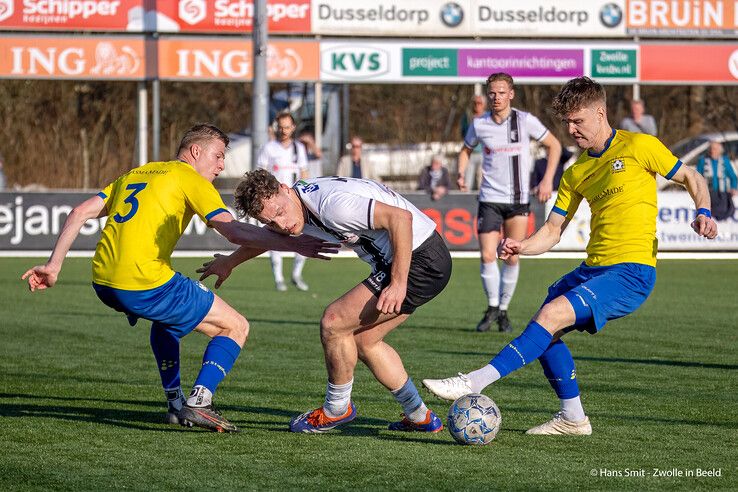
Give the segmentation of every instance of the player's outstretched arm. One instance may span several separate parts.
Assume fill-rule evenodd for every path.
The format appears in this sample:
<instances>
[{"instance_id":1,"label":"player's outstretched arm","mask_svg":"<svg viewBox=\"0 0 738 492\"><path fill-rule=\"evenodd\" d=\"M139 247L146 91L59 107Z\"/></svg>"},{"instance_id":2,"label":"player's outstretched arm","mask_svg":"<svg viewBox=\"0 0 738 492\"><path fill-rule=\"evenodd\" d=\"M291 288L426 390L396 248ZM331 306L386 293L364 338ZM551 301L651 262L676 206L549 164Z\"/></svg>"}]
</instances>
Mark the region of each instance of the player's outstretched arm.
<instances>
[{"instance_id":1,"label":"player's outstretched arm","mask_svg":"<svg viewBox=\"0 0 738 492\"><path fill-rule=\"evenodd\" d=\"M196 270L197 273L201 273L199 280L203 280L212 275L216 275L217 279L214 285L216 289L220 287L225 280L229 277L235 267L246 261L259 255L266 251L262 249L247 248L242 246L229 255L214 254L214 258L204 263L201 267Z\"/></svg>"},{"instance_id":2,"label":"player's outstretched arm","mask_svg":"<svg viewBox=\"0 0 738 492\"><path fill-rule=\"evenodd\" d=\"M46 264L36 266L26 271L22 276L21 280L27 280L29 289L33 291L53 287L56 282L66 255L79 233L81 228L87 220L105 215L105 202L101 197L96 195L75 207L65 220L50 257Z\"/></svg>"},{"instance_id":3,"label":"player's outstretched arm","mask_svg":"<svg viewBox=\"0 0 738 492\"><path fill-rule=\"evenodd\" d=\"M293 251L307 257L322 259L326 260L331 259L326 254L336 253L341 245L335 243L331 243L309 235L294 236L278 233L266 228L234 220L231 214L226 211L211 218L209 222L213 228L227 239L231 243L253 249L284 251Z\"/></svg>"},{"instance_id":4,"label":"player's outstretched arm","mask_svg":"<svg viewBox=\"0 0 738 492\"><path fill-rule=\"evenodd\" d=\"M691 224L692 229L699 235L713 240L717 235L718 231L716 222L712 218L708 216L711 206L709 193L705 179L695 170L686 166L682 165L677 171L671 179L673 181L683 185L691 195L698 213L695 219Z\"/></svg>"},{"instance_id":5,"label":"player's outstretched arm","mask_svg":"<svg viewBox=\"0 0 738 492\"><path fill-rule=\"evenodd\" d=\"M374 211L374 229L382 229L387 230L393 249L393 256L391 270L391 282L381 293L378 299L377 309L384 314L393 313L399 313L407 292L407 282L412 254L412 215L409 211L376 201Z\"/></svg>"},{"instance_id":6,"label":"player's outstretched arm","mask_svg":"<svg viewBox=\"0 0 738 492\"><path fill-rule=\"evenodd\" d=\"M518 241L506 238L502 241L498 247L498 256L503 260L507 259L511 256L519 254L524 255L537 255L548 251L559 242L561 235L565 229L569 222L564 216L555 212L551 212L547 220L538 231L528 238L522 241Z\"/></svg>"}]
</instances>

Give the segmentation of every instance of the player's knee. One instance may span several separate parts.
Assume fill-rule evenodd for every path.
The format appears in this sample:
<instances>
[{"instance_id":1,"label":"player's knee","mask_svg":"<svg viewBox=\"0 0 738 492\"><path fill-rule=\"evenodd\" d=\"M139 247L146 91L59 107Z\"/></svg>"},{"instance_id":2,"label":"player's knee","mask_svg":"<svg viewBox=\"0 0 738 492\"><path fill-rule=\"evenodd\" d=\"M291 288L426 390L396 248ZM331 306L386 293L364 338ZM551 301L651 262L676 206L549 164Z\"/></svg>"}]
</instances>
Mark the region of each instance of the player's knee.
<instances>
[{"instance_id":1,"label":"player's knee","mask_svg":"<svg viewBox=\"0 0 738 492\"><path fill-rule=\"evenodd\" d=\"M341 318L338 312L329 305L324 312L320 322L320 328L321 340L324 345L334 339L340 336L341 332L342 322Z\"/></svg>"},{"instance_id":2,"label":"player's knee","mask_svg":"<svg viewBox=\"0 0 738 492\"><path fill-rule=\"evenodd\" d=\"M564 327L571 325L571 321L567 319L564 312L560 308L557 303L552 302L543 306L533 319L553 335Z\"/></svg>"},{"instance_id":3,"label":"player's knee","mask_svg":"<svg viewBox=\"0 0 738 492\"><path fill-rule=\"evenodd\" d=\"M496 261L497 260L497 256L495 251L491 251L483 250L479 253L481 254L481 259L482 263L491 263Z\"/></svg>"},{"instance_id":4,"label":"player's knee","mask_svg":"<svg viewBox=\"0 0 738 492\"><path fill-rule=\"evenodd\" d=\"M249 333L250 326L246 318L239 314L236 318L233 328L229 330L229 337L231 338L242 347L244 346L248 337Z\"/></svg>"}]
</instances>

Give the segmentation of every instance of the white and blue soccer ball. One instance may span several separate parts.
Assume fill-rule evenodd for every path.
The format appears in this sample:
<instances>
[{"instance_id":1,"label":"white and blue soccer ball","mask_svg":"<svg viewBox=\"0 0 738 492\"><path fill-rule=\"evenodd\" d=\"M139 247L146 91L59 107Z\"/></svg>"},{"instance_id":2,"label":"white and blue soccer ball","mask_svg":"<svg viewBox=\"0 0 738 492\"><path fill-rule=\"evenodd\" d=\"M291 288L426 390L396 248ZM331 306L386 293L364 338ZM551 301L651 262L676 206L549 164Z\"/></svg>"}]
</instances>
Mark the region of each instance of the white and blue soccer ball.
<instances>
[{"instance_id":1,"label":"white and blue soccer ball","mask_svg":"<svg viewBox=\"0 0 738 492\"><path fill-rule=\"evenodd\" d=\"M482 394L469 394L459 398L454 402L449 410L447 421L447 426L453 438L460 444L477 445L485 445L490 443L498 433L502 420L500 410L492 399Z\"/></svg>"}]
</instances>

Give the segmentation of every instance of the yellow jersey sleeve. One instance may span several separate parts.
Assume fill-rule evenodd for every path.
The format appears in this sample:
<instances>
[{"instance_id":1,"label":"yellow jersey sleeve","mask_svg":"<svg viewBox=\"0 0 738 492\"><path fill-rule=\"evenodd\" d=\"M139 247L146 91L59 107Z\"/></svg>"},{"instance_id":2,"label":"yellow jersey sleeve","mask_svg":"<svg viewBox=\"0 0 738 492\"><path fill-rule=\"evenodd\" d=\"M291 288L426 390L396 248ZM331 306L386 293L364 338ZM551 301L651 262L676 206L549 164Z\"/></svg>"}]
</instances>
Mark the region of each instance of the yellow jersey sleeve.
<instances>
[{"instance_id":1,"label":"yellow jersey sleeve","mask_svg":"<svg viewBox=\"0 0 738 492\"><path fill-rule=\"evenodd\" d=\"M671 179L681 166L682 162L659 140L655 137L645 134L633 134L633 148L636 150L635 155L637 162L641 163L645 169L651 172L659 174L667 179Z\"/></svg>"},{"instance_id":2,"label":"yellow jersey sleeve","mask_svg":"<svg viewBox=\"0 0 738 492\"><path fill-rule=\"evenodd\" d=\"M552 210L553 213L557 213L565 217L570 220L573 218L582 200L583 196L575 191L571 183L573 173L565 171L562 176L559 187L555 204Z\"/></svg>"}]
</instances>

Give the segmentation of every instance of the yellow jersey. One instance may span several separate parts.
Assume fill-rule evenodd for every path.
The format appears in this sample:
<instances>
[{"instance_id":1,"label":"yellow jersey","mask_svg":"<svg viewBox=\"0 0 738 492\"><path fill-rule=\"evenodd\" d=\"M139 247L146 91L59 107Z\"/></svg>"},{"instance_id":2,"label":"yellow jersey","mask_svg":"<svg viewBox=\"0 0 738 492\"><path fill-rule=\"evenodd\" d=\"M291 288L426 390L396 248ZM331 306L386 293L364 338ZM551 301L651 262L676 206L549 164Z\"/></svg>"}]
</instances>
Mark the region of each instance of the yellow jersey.
<instances>
[{"instance_id":1,"label":"yellow jersey","mask_svg":"<svg viewBox=\"0 0 738 492\"><path fill-rule=\"evenodd\" d=\"M601 153L584 152L563 174L553 212L572 218L583 198L587 200L591 209L590 238L586 249L587 255L586 264L590 266L603 266L629 262L655 266L657 249L656 227L657 201L656 172L670 180L682 164L658 139L650 135L618 130L614 131Z\"/></svg>"},{"instance_id":2,"label":"yellow jersey","mask_svg":"<svg viewBox=\"0 0 738 492\"><path fill-rule=\"evenodd\" d=\"M161 286L171 279L175 273L171 266L171 253L195 213L207 222L211 217L227 210L220 195L211 183L200 175L193 167L182 161L165 162L153 162L132 170L118 178L99 193L105 202L108 217L93 259L93 280L96 284L126 290L147 290Z\"/></svg>"}]
</instances>

